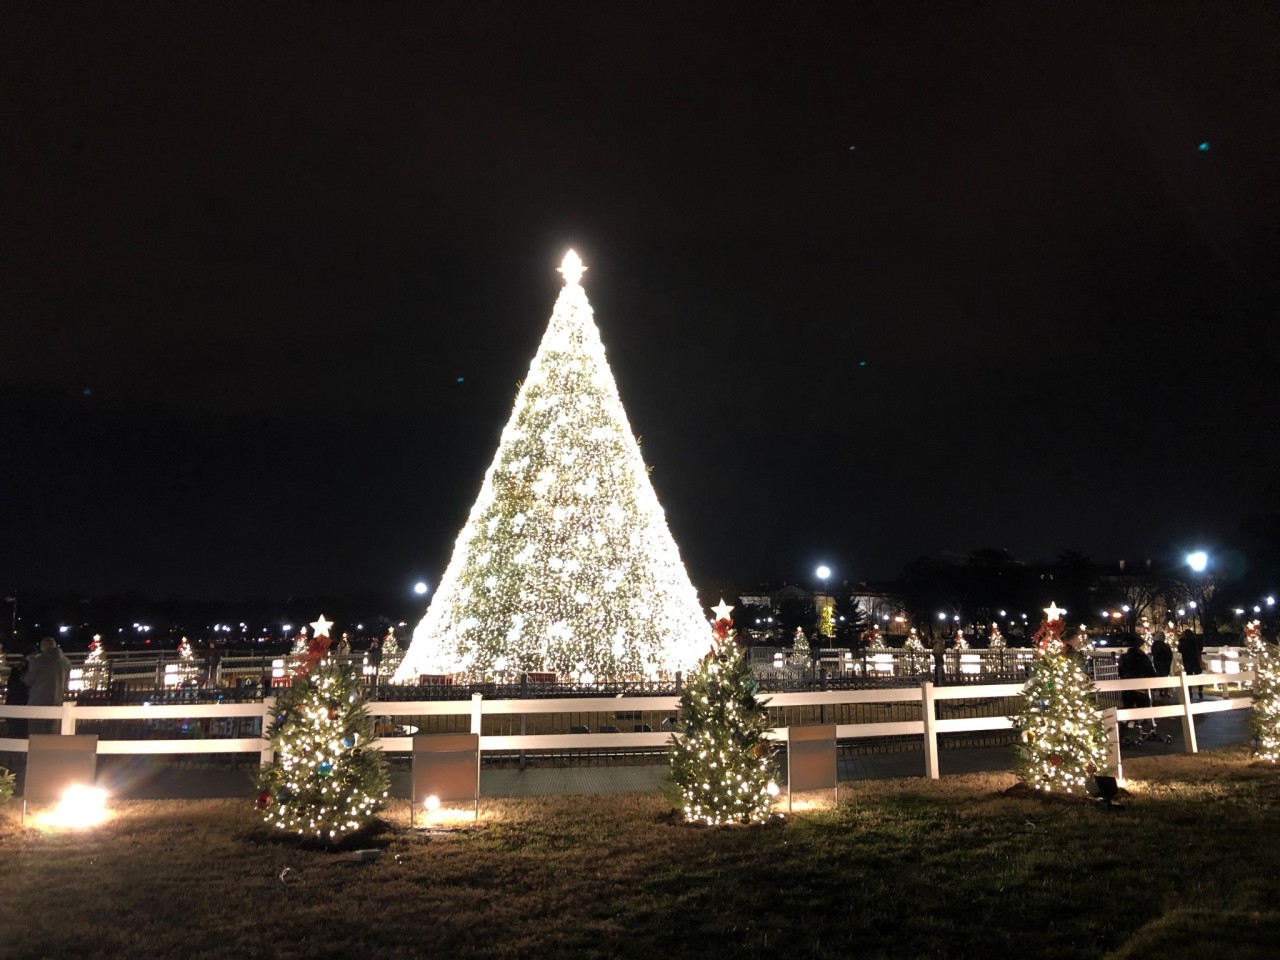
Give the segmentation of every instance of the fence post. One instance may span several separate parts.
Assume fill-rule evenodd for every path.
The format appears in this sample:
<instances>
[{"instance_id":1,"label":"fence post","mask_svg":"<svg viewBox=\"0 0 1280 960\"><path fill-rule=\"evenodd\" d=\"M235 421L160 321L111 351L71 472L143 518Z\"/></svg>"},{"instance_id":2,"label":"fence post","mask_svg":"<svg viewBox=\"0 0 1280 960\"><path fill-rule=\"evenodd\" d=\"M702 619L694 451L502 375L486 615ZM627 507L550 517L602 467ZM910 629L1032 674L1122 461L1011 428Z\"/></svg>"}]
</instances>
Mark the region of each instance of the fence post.
<instances>
[{"instance_id":1,"label":"fence post","mask_svg":"<svg viewBox=\"0 0 1280 960\"><path fill-rule=\"evenodd\" d=\"M483 694L475 691L472 695L471 726L470 732L477 735L481 735L481 722L482 714Z\"/></svg>"},{"instance_id":2,"label":"fence post","mask_svg":"<svg viewBox=\"0 0 1280 960\"><path fill-rule=\"evenodd\" d=\"M924 737L925 775L931 779L939 779L938 747L936 725L934 684L926 679L921 682L922 694L921 707Z\"/></svg>"},{"instance_id":3,"label":"fence post","mask_svg":"<svg viewBox=\"0 0 1280 960\"><path fill-rule=\"evenodd\" d=\"M66 700L62 703L63 713L61 718L60 731L62 735L74 735L76 728L76 701Z\"/></svg>"},{"instance_id":4,"label":"fence post","mask_svg":"<svg viewBox=\"0 0 1280 960\"><path fill-rule=\"evenodd\" d=\"M1194 754L1198 752L1198 746L1191 704L1191 689L1184 669L1179 669L1181 701L1183 712L1181 719L1186 754Z\"/></svg>"},{"instance_id":5,"label":"fence post","mask_svg":"<svg viewBox=\"0 0 1280 960\"><path fill-rule=\"evenodd\" d=\"M268 738L270 728L274 720L276 701L276 697L265 697L262 703L263 709L262 726L263 746L260 752L260 765L264 767L270 764L273 760L273 749Z\"/></svg>"},{"instance_id":6,"label":"fence post","mask_svg":"<svg viewBox=\"0 0 1280 960\"><path fill-rule=\"evenodd\" d=\"M1122 761L1120 747L1120 735L1116 709L1112 706L1101 711L1107 739L1107 769L1116 779L1118 784L1123 785Z\"/></svg>"},{"instance_id":7,"label":"fence post","mask_svg":"<svg viewBox=\"0 0 1280 960\"><path fill-rule=\"evenodd\" d=\"M520 698L523 700L528 698L528 676L527 672L522 672L520 680ZM519 769L523 772L526 768L526 751L522 748L519 753ZM520 737L526 736L526 714L520 713Z\"/></svg>"}]
</instances>

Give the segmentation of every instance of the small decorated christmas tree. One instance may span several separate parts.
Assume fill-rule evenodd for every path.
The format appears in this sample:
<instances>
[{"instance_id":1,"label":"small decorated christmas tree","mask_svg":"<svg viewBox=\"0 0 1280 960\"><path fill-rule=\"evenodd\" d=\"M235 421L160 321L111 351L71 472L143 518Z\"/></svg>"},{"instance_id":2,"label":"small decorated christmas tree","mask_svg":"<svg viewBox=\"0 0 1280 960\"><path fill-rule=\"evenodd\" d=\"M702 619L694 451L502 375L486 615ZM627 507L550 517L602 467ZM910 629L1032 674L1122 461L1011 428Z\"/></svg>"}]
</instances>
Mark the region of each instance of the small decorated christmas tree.
<instances>
[{"instance_id":1,"label":"small decorated christmas tree","mask_svg":"<svg viewBox=\"0 0 1280 960\"><path fill-rule=\"evenodd\" d=\"M1255 679L1252 687L1253 713L1251 722L1255 743L1255 750L1259 758L1273 762L1280 760L1280 652L1276 645L1267 643L1262 637L1260 620L1253 620L1245 625L1245 644L1255 664Z\"/></svg>"},{"instance_id":2,"label":"small decorated christmas tree","mask_svg":"<svg viewBox=\"0 0 1280 960\"><path fill-rule=\"evenodd\" d=\"M954 648L958 650L967 650L971 648L966 638L962 629L957 628L954 637Z\"/></svg>"},{"instance_id":3,"label":"small decorated christmas tree","mask_svg":"<svg viewBox=\"0 0 1280 960\"><path fill-rule=\"evenodd\" d=\"M191 643L187 636L182 636L177 649L178 662L174 671L166 676L176 684L185 685L192 683L196 680L199 670Z\"/></svg>"},{"instance_id":4,"label":"small decorated christmas tree","mask_svg":"<svg viewBox=\"0 0 1280 960\"><path fill-rule=\"evenodd\" d=\"M298 634L294 639L291 651L291 656L300 656L307 653L309 645L308 631L305 626L300 629Z\"/></svg>"},{"instance_id":5,"label":"small decorated christmas tree","mask_svg":"<svg viewBox=\"0 0 1280 960\"><path fill-rule=\"evenodd\" d=\"M717 616L711 649L692 671L682 694L677 733L670 743L672 779L680 791L685 818L710 825L761 822L769 817L776 788L771 779L772 746L766 736L770 726L763 702L756 699L756 684L743 650L733 640L728 605L713 608Z\"/></svg>"},{"instance_id":6,"label":"small decorated christmas tree","mask_svg":"<svg viewBox=\"0 0 1280 960\"><path fill-rule=\"evenodd\" d=\"M874 652L879 652L887 649L881 632L878 624L875 624L866 638L867 649Z\"/></svg>"},{"instance_id":7,"label":"small decorated christmas tree","mask_svg":"<svg viewBox=\"0 0 1280 960\"><path fill-rule=\"evenodd\" d=\"M988 645L989 649L996 650L1002 650L1006 648L1007 644L1006 640L1000 630L998 623L993 622L991 625L991 631Z\"/></svg>"},{"instance_id":8,"label":"small decorated christmas tree","mask_svg":"<svg viewBox=\"0 0 1280 960\"><path fill-rule=\"evenodd\" d=\"M1087 654L1093 652L1096 648L1096 642L1089 634L1087 626L1083 623L1078 626L1074 644L1075 650L1082 654Z\"/></svg>"},{"instance_id":9,"label":"small decorated christmas tree","mask_svg":"<svg viewBox=\"0 0 1280 960\"><path fill-rule=\"evenodd\" d=\"M83 669L84 689L95 690L105 689L108 685L109 679L109 666L105 654L105 647L100 635L95 634L90 643Z\"/></svg>"},{"instance_id":10,"label":"small decorated christmas tree","mask_svg":"<svg viewBox=\"0 0 1280 960\"><path fill-rule=\"evenodd\" d=\"M911 627L903 646L907 661L909 672L916 673L927 668L928 664L928 653L925 645L919 635L917 628Z\"/></svg>"},{"instance_id":11,"label":"small decorated christmas tree","mask_svg":"<svg viewBox=\"0 0 1280 960\"><path fill-rule=\"evenodd\" d=\"M810 649L808 638L801 627L797 627L793 636L793 650L799 654L808 654Z\"/></svg>"},{"instance_id":12,"label":"small decorated christmas tree","mask_svg":"<svg viewBox=\"0 0 1280 960\"><path fill-rule=\"evenodd\" d=\"M1144 646L1149 654L1154 642L1154 631L1151 623L1148 619L1144 618L1141 624L1140 633Z\"/></svg>"},{"instance_id":13,"label":"small decorated christmas tree","mask_svg":"<svg viewBox=\"0 0 1280 960\"><path fill-rule=\"evenodd\" d=\"M276 718L268 733L275 759L260 773L257 803L268 825L285 832L333 844L370 825L387 800L389 782L386 764L380 751L370 748L374 737L373 720L365 706L362 683L348 665L317 658L276 701ZM329 624L322 617L314 626L317 638L327 637Z\"/></svg>"},{"instance_id":14,"label":"small decorated christmas tree","mask_svg":"<svg viewBox=\"0 0 1280 960\"><path fill-rule=\"evenodd\" d=\"M1037 790L1077 795L1086 793L1088 778L1103 768L1106 762L1106 736L1101 714L1096 705L1093 685L1076 656L1072 655L1061 639L1063 611L1052 602L1035 637L1038 652L1023 690L1023 709L1012 718L1019 740L1016 749L1018 775L1024 784Z\"/></svg>"}]
</instances>

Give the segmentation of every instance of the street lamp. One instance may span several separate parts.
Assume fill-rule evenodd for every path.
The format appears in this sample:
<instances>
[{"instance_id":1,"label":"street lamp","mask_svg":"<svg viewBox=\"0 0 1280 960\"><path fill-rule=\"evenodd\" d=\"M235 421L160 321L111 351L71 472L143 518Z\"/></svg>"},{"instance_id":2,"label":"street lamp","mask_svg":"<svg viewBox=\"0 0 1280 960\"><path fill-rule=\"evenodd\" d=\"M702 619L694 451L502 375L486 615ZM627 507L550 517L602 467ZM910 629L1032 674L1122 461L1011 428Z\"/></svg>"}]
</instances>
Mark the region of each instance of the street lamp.
<instances>
[{"instance_id":1,"label":"street lamp","mask_svg":"<svg viewBox=\"0 0 1280 960\"><path fill-rule=\"evenodd\" d=\"M831 574L830 568L827 565L823 564L817 567L815 571L816 576L823 581L823 592L826 593L827 582Z\"/></svg>"},{"instance_id":2,"label":"street lamp","mask_svg":"<svg viewBox=\"0 0 1280 960\"><path fill-rule=\"evenodd\" d=\"M428 585L423 581L417 581L413 587L413 592L418 596L424 596L428 591Z\"/></svg>"},{"instance_id":3,"label":"street lamp","mask_svg":"<svg viewBox=\"0 0 1280 960\"><path fill-rule=\"evenodd\" d=\"M1194 572L1201 573L1206 570L1208 563L1208 553L1202 550L1197 550L1186 555L1186 563Z\"/></svg>"}]
</instances>

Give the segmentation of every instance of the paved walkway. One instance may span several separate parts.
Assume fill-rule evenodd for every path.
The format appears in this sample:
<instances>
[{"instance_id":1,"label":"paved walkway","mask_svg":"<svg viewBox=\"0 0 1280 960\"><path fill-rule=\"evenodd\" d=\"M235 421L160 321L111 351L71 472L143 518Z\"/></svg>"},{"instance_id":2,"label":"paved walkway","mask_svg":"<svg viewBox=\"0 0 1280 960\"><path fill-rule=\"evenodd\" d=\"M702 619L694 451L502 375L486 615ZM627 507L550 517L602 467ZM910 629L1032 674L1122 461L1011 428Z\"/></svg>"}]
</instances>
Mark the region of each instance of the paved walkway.
<instances>
[{"instance_id":1,"label":"paved walkway","mask_svg":"<svg viewBox=\"0 0 1280 960\"><path fill-rule=\"evenodd\" d=\"M148 756L103 755L98 759L99 782L118 797L134 799L187 799L252 797L257 760L247 755L236 766L219 766L200 759L167 759ZM666 763L640 766L585 766L482 770L481 793L487 797L516 797L558 795L598 795L658 792L664 787L670 770ZM838 762L840 782L917 777L924 774L923 750L909 748L896 751L847 757ZM1013 769L1013 746L948 748L944 737L938 756L941 775L1005 771ZM1239 710L1198 716L1196 722L1198 746L1203 751L1249 742L1249 711ZM1171 743L1152 741L1123 751L1124 758L1183 753L1181 724L1176 718L1160 720L1159 730L1174 737ZM409 769L403 762L392 767L392 797L407 798L410 793ZM21 772L21 755L0 756L0 765L10 763Z\"/></svg>"}]
</instances>

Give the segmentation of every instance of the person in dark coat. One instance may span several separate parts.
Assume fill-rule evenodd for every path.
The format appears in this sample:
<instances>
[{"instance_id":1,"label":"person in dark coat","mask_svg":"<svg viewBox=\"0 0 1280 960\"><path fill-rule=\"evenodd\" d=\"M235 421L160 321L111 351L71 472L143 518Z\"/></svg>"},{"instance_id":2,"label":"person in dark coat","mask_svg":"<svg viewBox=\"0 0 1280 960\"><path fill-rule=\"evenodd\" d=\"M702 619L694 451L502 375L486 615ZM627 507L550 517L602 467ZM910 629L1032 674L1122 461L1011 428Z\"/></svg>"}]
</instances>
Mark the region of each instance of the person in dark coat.
<instances>
[{"instance_id":1,"label":"person in dark coat","mask_svg":"<svg viewBox=\"0 0 1280 960\"><path fill-rule=\"evenodd\" d=\"M1157 676L1166 677L1170 675L1173 661L1173 649L1166 640L1164 634L1158 632L1152 646L1151 657Z\"/></svg>"},{"instance_id":2,"label":"person in dark coat","mask_svg":"<svg viewBox=\"0 0 1280 960\"><path fill-rule=\"evenodd\" d=\"M1171 675L1174 653L1173 648L1167 640L1164 632L1156 632L1152 641L1150 655L1158 677L1167 677ZM1171 700L1174 696L1173 690L1167 688L1160 691L1155 695L1162 699Z\"/></svg>"},{"instance_id":3,"label":"person in dark coat","mask_svg":"<svg viewBox=\"0 0 1280 960\"><path fill-rule=\"evenodd\" d=\"M371 671L371 682L374 693L376 694L379 682L380 667L382 659L382 651L379 640L376 637L371 640L367 653L367 663Z\"/></svg>"},{"instance_id":4,"label":"person in dark coat","mask_svg":"<svg viewBox=\"0 0 1280 960\"><path fill-rule=\"evenodd\" d=\"M1129 650L1118 659L1118 671L1121 679L1132 679L1155 678L1157 673L1151 658L1145 649L1143 640L1136 635L1130 634L1127 641ZM1125 708L1149 707L1151 704L1149 692L1145 690L1125 690L1122 695L1122 703Z\"/></svg>"},{"instance_id":5,"label":"person in dark coat","mask_svg":"<svg viewBox=\"0 0 1280 960\"><path fill-rule=\"evenodd\" d=\"M29 704L29 689L26 681L27 661L24 657L19 663L11 668L8 678L5 704L11 706L20 706ZM9 737L24 739L28 737L28 720L24 718L11 718L7 719L7 729Z\"/></svg>"},{"instance_id":6,"label":"person in dark coat","mask_svg":"<svg viewBox=\"0 0 1280 960\"><path fill-rule=\"evenodd\" d=\"M35 706L61 706L66 698L70 672L70 663L53 638L47 637L40 641L39 652L30 658L27 676L27 683L29 690L29 704ZM36 732L56 733L61 725L58 720L37 721Z\"/></svg>"},{"instance_id":7,"label":"person in dark coat","mask_svg":"<svg viewBox=\"0 0 1280 960\"><path fill-rule=\"evenodd\" d=\"M1184 671L1188 676L1203 674L1202 644L1201 638L1191 630L1184 630L1177 640L1179 654L1182 660ZM1204 686L1194 686L1192 699L1204 700Z\"/></svg>"}]
</instances>

